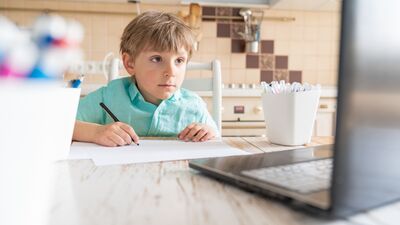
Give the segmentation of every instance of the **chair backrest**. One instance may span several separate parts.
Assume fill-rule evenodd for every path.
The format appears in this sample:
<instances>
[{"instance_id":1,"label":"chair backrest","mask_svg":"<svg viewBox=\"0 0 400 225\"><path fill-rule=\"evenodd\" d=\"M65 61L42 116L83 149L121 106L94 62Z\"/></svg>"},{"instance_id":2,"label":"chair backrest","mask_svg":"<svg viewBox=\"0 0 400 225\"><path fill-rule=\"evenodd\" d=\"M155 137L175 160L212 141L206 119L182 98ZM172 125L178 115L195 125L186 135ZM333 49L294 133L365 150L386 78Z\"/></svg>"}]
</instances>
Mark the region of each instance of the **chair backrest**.
<instances>
[{"instance_id":1,"label":"chair backrest","mask_svg":"<svg viewBox=\"0 0 400 225\"><path fill-rule=\"evenodd\" d=\"M215 122L220 133L221 133L221 107L222 103L221 84L221 65L219 60L213 60L213 61L206 63L193 62L189 62L187 66L187 70L208 70L212 71L212 77L208 78L186 78L183 83L181 87L194 91L212 91L212 112L211 114Z\"/></svg>"}]
</instances>

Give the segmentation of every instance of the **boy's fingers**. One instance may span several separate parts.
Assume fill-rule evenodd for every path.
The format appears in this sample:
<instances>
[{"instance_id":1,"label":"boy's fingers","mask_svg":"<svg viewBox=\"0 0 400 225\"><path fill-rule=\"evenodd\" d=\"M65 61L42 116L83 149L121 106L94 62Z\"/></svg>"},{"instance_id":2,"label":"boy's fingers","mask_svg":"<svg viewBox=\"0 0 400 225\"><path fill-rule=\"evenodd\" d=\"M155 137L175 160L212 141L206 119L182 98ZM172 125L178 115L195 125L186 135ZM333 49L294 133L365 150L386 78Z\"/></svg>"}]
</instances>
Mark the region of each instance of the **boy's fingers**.
<instances>
[{"instance_id":1,"label":"boy's fingers","mask_svg":"<svg viewBox=\"0 0 400 225\"><path fill-rule=\"evenodd\" d=\"M114 135L110 135L109 138L111 140L117 145L120 146L125 145L125 141L117 134L114 133Z\"/></svg>"},{"instance_id":2,"label":"boy's fingers","mask_svg":"<svg viewBox=\"0 0 400 225\"><path fill-rule=\"evenodd\" d=\"M135 143L139 143L139 137L136 133L132 127L126 124L124 124L120 126L129 136L130 141L127 143L131 143L132 138Z\"/></svg>"},{"instance_id":3,"label":"boy's fingers","mask_svg":"<svg viewBox=\"0 0 400 225\"><path fill-rule=\"evenodd\" d=\"M202 127L198 125L196 125L193 127L192 128L187 135L186 134L185 140L192 139L198 132Z\"/></svg>"},{"instance_id":4,"label":"boy's fingers","mask_svg":"<svg viewBox=\"0 0 400 225\"><path fill-rule=\"evenodd\" d=\"M204 130L205 129L200 129L195 136L194 135L193 141L197 142L198 141L206 135L208 131Z\"/></svg>"},{"instance_id":5,"label":"boy's fingers","mask_svg":"<svg viewBox=\"0 0 400 225\"><path fill-rule=\"evenodd\" d=\"M201 141L201 142L209 140L209 139L213 138L214 135L210 132L209 132L199 140Z\"/></svg>"},{"instance_id":6,"label":"boy's fingers","mask_svg":"<svg viewBox=\"0 0 400 225\"><path fill-rule=\"evenodd\" d=\"M119 127L117 131L115 131L117 134L118 135L124 140L125 144L130 144L132 141L132 139L129 133L124 130L123 128Z\"/></svg>"},{"instance_id":7,"label":"boy's fingers","mask_svg":"<svg viewBox=\"0 0 400 225\"><path fill-rule=\"evenodd\" d=\"M190 132L191 129L197 125L197 123L192 123L190 124L182 131L181 132L178 136L178 138L183 139L184 139L186 135Z\"/></svg>"},{"instance_id":8,"label":"boy's fingers","mask_svg":"<svg viewBox=\"0 0 400 225\"><path fill-rule=\"evenodd\" d=\"M105 139L105 145L109 147L114 147L118 146L115 142L108 137Z\"/></svg>"},{"instance_id":9,"label":"boy's fingers","mask_svg":"<svg viewBox=\"0 0 400 225\"><path fill-rule=\"evenodd\" d=\"M182 131L181 132L178 136L179 139L184 139L189 132L190 130L190 129L188 126Z\"/></svg>"}]
</instances>

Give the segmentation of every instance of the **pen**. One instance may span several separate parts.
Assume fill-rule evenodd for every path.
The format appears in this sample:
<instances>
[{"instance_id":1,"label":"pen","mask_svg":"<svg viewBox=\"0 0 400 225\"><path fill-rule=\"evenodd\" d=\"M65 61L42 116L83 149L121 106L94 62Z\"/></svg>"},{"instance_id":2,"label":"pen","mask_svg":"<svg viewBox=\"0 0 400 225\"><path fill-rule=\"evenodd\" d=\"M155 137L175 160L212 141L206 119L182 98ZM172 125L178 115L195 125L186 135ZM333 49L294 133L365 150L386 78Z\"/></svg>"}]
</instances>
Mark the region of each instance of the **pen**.
<instances>
[{"instance_id":1,"label":"pen","mask_svg":"<svg viewBox=\"0 0 400 225\"><path fill-rule=\"evenodd\" d=\"M102 101L101 103L98 104L106 111L106 112L114 121L115 122L120 122L119 120L109 109ZM132 137L132 141L137 145L139 145L139 143L136 143L133 139Z\"/></svg>"},{"instance_id":2,"label":"pen","mask_svg":"<svg viewBox=\"0 0 400 225\"><path fill-rule=\"evenodd\" d=\"M80 75L78 78L70 81L70 87L75 88L79 88L79 87L81 84L84 78L84 75Z\"/></svg>"}]
</instances>

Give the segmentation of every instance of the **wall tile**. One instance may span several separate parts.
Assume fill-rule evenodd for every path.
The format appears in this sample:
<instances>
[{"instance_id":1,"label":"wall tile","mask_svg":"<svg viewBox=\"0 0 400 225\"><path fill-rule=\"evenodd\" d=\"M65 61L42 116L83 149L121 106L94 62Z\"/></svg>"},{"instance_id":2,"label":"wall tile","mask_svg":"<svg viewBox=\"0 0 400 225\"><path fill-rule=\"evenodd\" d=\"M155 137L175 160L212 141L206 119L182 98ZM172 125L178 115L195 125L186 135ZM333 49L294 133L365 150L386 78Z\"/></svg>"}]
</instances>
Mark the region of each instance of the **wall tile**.
<instances>
[{"instance_id":1,"label":"wall tile","mask_svg":"<svg viewBox=\"0 0 400 225\"><path fill-rule=\"evenodd\" d=\"M241 9L242 8L232 8L232 16L240 16L241 18L241 15L239 13ZM232 22L242 22L244 21L242 17L241 19L232 19Z\"/></svg>"},{"instance_id":2,"label":"wall tile","mask_svg":"<svg viewBox=\"0 0 400 225\"><path fill-rule=\"evenodd\" d=\"M316 70L317 62L318 57L313 55L308 55L310 56L305 56L304 59L304 65L303 69L306 70Z\"/></svg>"},{"instance_id":3,"label":"wall tile","mask_svg":"<svg viewBox=\"0 0 400 225\"><path fill-rule=\"evenodd\" d=\"M231 29L231 25L230 24L222 23L217 23L217 37L231 37L231 32L230 34Z\"/></svg>"},{"instance_id":4,"label":"wall tile","mask_svg":"<svg viewBox=\"0 0 400 225\"><path fill-rule=\"evenodd\" d=\"M304 82L307 82L311 84L317 84L318 82L318 71L315 69L308 69L310 70L303 69L302 72L302 78Z\"/></svg>"},{"instance_id":5,"label":"wall tile","mask_svg":"<svg viewBox=\"0 0 400 225\"><path fill-rule=\"evenodd\" d=\"M231 42L231 49L232 53L244 53L245 49L245 42L244 40L232 39Z\"/></svg>"},{"instance_id":6,"label":"wall tile","mask_svg":"<svg viewBox=\"0 0 400 225\"><path fill-rule=\"evenodd\" d=\"M296 26L294 24L290 30L290 40L293 41L300 41L304 40L304 26Z\"/></svg>"},{"instance_id":7,"label":"wall tile","mask_svg":"<svg viewBox=\"0 0 400 225\"><path fill-rule=\"evenodd\" d=\"M198 48L198 52L201 53L216 53L217 48L216 50L217 42L217 38L204 37L200 42Z\"/></svg>"},{"instance_id":8,"label":"wall tile","mask_svg":"<svg viewBox=\"0 0 400 225\"><path fill-rule=\"evenodd\" d=\"M318 41L316 44L316 53L319 55L323 55L325 56L332 55L332 49L331 42L327 41Z\"/></svg>"},{"instance_id":9,"label":"wall tile","mask_svg":"<svg viewBox=\"0 0 400 225\"><path fill-rule=\"evenodd\" d=\"M300 82L301 84L302 80L302 71L289 71L289 81L290 83L295 82Z\"/></svg>"},{"instance_id":10,"label":"wall tile","mask_svg":"<svg viewBox=\"0 0 400 225\"><path fill-rule=\"evenodd\" d=\"M261 54L260 57L260 69L265 70L274 70L275 60L275 59L274 55L270 54Z\"/></svg>"},{"instance_id":11,"label":"wall tile","mask_svg":"<svg viewBox=\"0 0 400 225\"><path fill-rule=\"evenodd\" d=\"M221 64L221 68L223 68L227 69L231 68L231 58L229 53L227 54L223 54L217 53L219 54L215 55L215 58L220 60Z\"/></svg>"},{"instance_id":12,"label":"wall tile","mask_svg":"<svg viewBox=\"0 0 400 225\"><path fill-rule=\"evenodd\" d=\"M317 59L317 63L316 68L319 70L331 70L333 69L331 65L332 63L331 58L328 56L319 56Z\"/></svg>"},{"instance_id":13,"label":"wall tile","mask_svg":"<svg viewBox=\"0 0 400 225\"><path fill-rule=\"evenodd\" d=\"M317 41L304 41L303 44L303 52L301 52L305 55L317 55Z\"/></svg>"},{"instance_id":14,"label":"wall tile","mask_svg":"<svg viewBox=\"0 0 400 225\"><path fill-rule=\"evenodd\" d=\"M275 56L275 68L278 69L288 69L288 56Z\"/></svg>"},{"instance_id":15,"label":"wall tile","mask_svg":"<svg viewBox=\"0 0 400 225\"><path fill-rule=\"evenodd\" d=\"M265 71L267 70L261 70L260 75L260 81L263 81L269 83L273 81L273 71L269 70Z\"/></svg>"},{"instance_id":16,"label":"wall tile","mask_svg":"<svg viewBox=\"0 0 400 225\"><path fill-rule=\"evenodd\" d=\"M246 57L246 68L259 68L259 56L257 55L251 55L247 54Z\"/></svg>"},{"instance_id":17,"label":"wall tile","mask_svg":"<svg viewBox=\"0 0 400 225\"><path fill-rule=\"evenodd\" d=\"M230 7L217 7L216 10L216 15L219 16L231 16L232 14L232 8ZM217 19L217 22L229 22L232 20L228 19Z\"/></svg>"},{"instance_id":18,"label":"wall tile","mask_svg":"<svg viewBox=\"0 0 400 225\"><path fill-rule=\"evenodd\" d=\"M265 53L272 54L274 53L274 41L272 40L261 40L261 53Z\"/></svg>"},{"instance_id":19,"label":"wall tile","mask_svg":"<svg viewBox=\"0 0 400 225\"><path fill-rule=\"evenodd\" d=\"M306 26L304 29L304 40L309 41L316 41L318 37L318 27L316 26Z\"/></svg>"},{"instance_id":20,"label":"wall tile","mask_svg":"<svg viewBox=\"0 0 400 225\"><path fill-rule=\"evenodd\" d=\"M216 14L216 7L209 7L206 6L202 7L202 15L213 16L217 15Z\"/></svg>"},{"instance_id":21,"label":"wall tile","mask_svg":"<svg viewBox=\"0 0 400 225\"><path fill-rule=\"evenodd\" d=\"M303 68L304 64L304 56L301 54L291 54L290 56L289 54L289 59L290 59L288 63L288 68L293 69L299 69Z\"/></svg>"},{"instance_id":22,"label":"wall tile","mask_svg":"<svg viewBox=\"0 0 400 225\"><path fill-rule=\"evenodd\" d=\"M234 83L245 83L246 77L246 69L231 69L231 82Z\"/></svg>"},{"instance_id":23,"label":"wall tile","mask_svg":"<svg viewBox=\"0 0 400 225\"><path fill-rule=\"evenodd\" d=\"M235 39L243 39L243 37L238 33L244 33L244 27L245 27L244 23L232 23L231 26L231 37Z\"/></svg>"},{"instance_id":24,"label":"wall tile","mask_svg":"<svg viewBox=\"0 0 400 225\"><path fill-rule=\"evenodd\" d=\"M201 23L201 31L203 35L203 37L217 37L216 31L217 33L217 27L215 22L205 22L205 21Z\"/></svg>"},{"instance_id":25,"label":"wall tile","mask_svg":"<svg viewBox=\"0 0 400 225\"><path fill-rule=\"evenodd\" d=\"M202 7L202 15L205 16L215 16L216 14L216 7ZM203 21L215 21L215 19L213 18L202 18Z\"/></svg>"},{"instance_id":26,"label":"wall tile","mask_svg":"<svg viewBox=\"0 0 400 225\"><path fill-rule=\"evenodd\" d=\"M217 53L227 53L225 54L231 53L231 39L223 38L217 38L216 43L216 49ZM210 47L211 49L211 46Z\"/></svg>"},{"instance_id":27,"label":"wall tile","mask_svg":"<svg viewBox=\"0 0 400 225\"><path fill-rule=\"evenodd\" d=\"M290 40L290 34L291 28L290 23L282 23L278 25L280 26L276 26L275 29L275 39L280 40L286 41Z\"/></svg>"},{"instance_id":28,"label":"wall tile","mask_svg":"<svg viewBox=\"0 0 400 225\"><path fill-rule=\"evenodd\" d=\"M245 69L246 67L246 63L245 65L246 59L246 54L236 53L232 53L231 56L231 68L240 69Z\"/></svg>"},{"instance_id":29,"label":"wall tile","mask_svg":"<svg viewBox=\"0 0 400 225\"><path fill-rule=\"evenodd\" d=\"M104 35L99 36L95 35L96 36L92 36L91 43L92 41L92 50L95 51L107 51L107 39L108 37Z\"/></svg>"},{"instance_id":30,"label":"wall tile","mask_svg":"<svg viewBox=\"0 0 400 225\"><path fill-rule=\"evenodd\" d=\"M232 83L231 78L230 69L221 69L222 84L223 83L225 84Z\"/></svg>"},{"instance_id":31,"label":"wall tile","mask_svg":"<svg viewBox=\"0 0 400 225\"><path fill-rule=\"evenodd\" d=\"M117 54L118 54L119 50L120 40L120 36L116 35L109 35L107 38L107 50L111 51Z\"/></svg>"},{"instance_id":32,"label":"wall tile","mask_svg":"<svg viewBox=\"0 0 400 225\"><path fill-rule=\"evenodd\" d=\"M106 27L108 17L103 16L99 15L93 15L92 18L92 34L95 35L101 36L102 35L107 35L107 25Z\"/></svg>"},{"instance_id":33,"label":"wall tile","mask_svg":"<svg viewBox=\"0 0 400 225\"><path fill-rule=\"evenodd\" d=\"M274 73L274 80L278 81L282 80L286 80L284 81L289 82L289 75L288 70L275 70Z\"/></svg>"},{"instance_id":34,"label":"wall tile","mask_svg":"<svg viewBox=\"0 0 400 225\"><path fill-rule=\"evenodd\" d=\"M327 70L318 70L318 77L317 82L322 85L331 85L336 83L337 74L333 74L333 71Z\"/></svg>"},{"instance_id":35,"label":"wall tile","mask_svg":"<svg viewBox=\"0 0 400 225\"><path fill-rule=\"evenodd\" d=\"M245 83L248 84L259 84L260 82L260 70L258 69L247 69L246 72Z\"/></svg>"},{"instance_id":36,"label":"wall tile","mask_svg":"<svg viewBox=\"0 0 400 225\"><path fill-rule=\"evenodd\" d=\"M261 29L260 33L261 35L261 39L275 39L275 27L276 27L275 23L274 23L270 21L263 21L263 23L261 25Z\"/></svg>"},{"instance_id":37,"label":"wall tile","mask_svg":"<svg viewBox=\"0 0 400 225\"><path fill-rule=\"evenodd\" d=\"M107 20L107 30L109 34L117 35L118 36L122 36L124 25L123 21L123 17L118 15L111 15Z\"/></svg>"}]
</instances>

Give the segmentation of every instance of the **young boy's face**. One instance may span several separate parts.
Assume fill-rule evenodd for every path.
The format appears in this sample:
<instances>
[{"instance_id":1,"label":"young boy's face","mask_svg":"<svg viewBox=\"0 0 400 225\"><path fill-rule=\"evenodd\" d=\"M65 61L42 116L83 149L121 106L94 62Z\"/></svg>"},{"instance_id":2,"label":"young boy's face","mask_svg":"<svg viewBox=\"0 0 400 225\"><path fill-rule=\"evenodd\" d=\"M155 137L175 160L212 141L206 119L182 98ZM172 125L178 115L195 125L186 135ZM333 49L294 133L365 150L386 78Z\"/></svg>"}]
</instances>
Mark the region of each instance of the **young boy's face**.
<instances>
[{"instance_id":1,"label":"young boy's face","mask_svg":"<svg viewBox=\"0 0 400 225\"><path fill-rule=\"evenodd\" d=\"M183 47L177 52L159 52L150 50L141 52L131 64L127 63L125 58L128 56L124 56L124 63L127 70L130 74L134 74L139 89L146 101L158 105L162 100L170 98L176 90L180 88L184 79L188 57L188 53Z\"/></svg>"}]
</instances>

